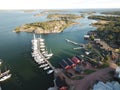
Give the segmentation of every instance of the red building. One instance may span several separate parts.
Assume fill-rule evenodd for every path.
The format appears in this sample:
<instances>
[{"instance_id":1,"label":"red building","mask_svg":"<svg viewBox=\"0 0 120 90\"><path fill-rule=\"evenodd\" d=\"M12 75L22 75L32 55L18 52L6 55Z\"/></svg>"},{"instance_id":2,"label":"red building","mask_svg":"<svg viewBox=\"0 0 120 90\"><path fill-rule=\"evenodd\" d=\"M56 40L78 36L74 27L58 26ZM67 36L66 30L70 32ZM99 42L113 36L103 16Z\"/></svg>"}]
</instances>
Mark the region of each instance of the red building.
<instances>
[{"instance_id":1,"label":"red building","mask_svg":"<svg viewBox=\"0 0 120 90\"><path fill-rule=\"evenodd\" d=\"M75 64L79 64L80 62L80 61L77 57L73 57L72 60Z\"/></svg>"}]
</instances>

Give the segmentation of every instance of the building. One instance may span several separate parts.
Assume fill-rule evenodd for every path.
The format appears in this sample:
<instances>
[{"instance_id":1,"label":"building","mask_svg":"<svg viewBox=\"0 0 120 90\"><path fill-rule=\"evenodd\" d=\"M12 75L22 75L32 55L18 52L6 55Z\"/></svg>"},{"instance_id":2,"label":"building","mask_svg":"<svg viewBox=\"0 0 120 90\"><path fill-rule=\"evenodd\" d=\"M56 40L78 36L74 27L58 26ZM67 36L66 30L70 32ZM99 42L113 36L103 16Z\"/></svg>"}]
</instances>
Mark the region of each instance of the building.
<instances>
[{"instance_id":1,"label":"building","mask_svg":"<svg viewBox=\"0 0 120 90\"><path fill-rule=\"evenodd\" d=\"M119 83L115 81L109 82L104 83L104 82L99 81L98 83L94 85L92 90L120 90L120 84Z\"/></svg>"},{"instance_id":2,"label":"building","mask_svg":"<svg viewBox=\"0 0 120 90\"><path fill-rule=\"evenodd\" d=\"M72 68L70 66L63 61L62 61L59 63L60 65L63 69L67 69Z\"/></svg>"},{"instance_id":3,"label":"building","mask_svg":"<svg viewBox=\"0 0 120 90\"><path fill-rule=\"evenodd\" d=\"M66 83L64 78L62 79L58 76L57 78L56 76L55 82L58 88L58 90L68 90L68 87Z\"/></svg>"},{"instance_id":4,"label":"building","mask_svg":"<svg viewBox=\"0 0 120 90\"><path fill-rule=\"evenodd\" d=\"M73 57L72 60L75 64L79 64L80 62L80 61L77 57Z\"/></svg>"},{"instance_id":5,"label":"building","mask_svg":"<svg viewBox=\"0 0 120 90\"><path fill-rule=\"evenodd\" d=\"M89 39L91 37L88 35L84 35L84 39Z\"/></svg>"},{"instance_id":6,"label":"building","mask_svg":"<svg viewBox=\"0 0 120 90\"><path fill-rule=\"evenodd\" d=\"M117 67L115 71L115 78L116 78L120 79L120 67Z\"/></svg>"}]
</instances>

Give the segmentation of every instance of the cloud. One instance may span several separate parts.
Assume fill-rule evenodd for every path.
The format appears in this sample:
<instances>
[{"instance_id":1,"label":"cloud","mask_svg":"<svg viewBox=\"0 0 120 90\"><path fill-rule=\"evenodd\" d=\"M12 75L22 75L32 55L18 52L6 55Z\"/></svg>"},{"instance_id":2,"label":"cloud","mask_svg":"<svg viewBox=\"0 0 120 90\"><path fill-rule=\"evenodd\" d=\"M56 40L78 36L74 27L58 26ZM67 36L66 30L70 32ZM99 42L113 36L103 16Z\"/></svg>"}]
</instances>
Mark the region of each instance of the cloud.
<instances>
[{"instance_id":1,"label":"cloud","mask_svg":"<svg viewBox=\"0 0 120 90\"><path fill-rule=\"evenodd\" d=\"M88 8L120 8L120 0L0 0L0 9L73 9Z\"/></svg>"}]
</instances>

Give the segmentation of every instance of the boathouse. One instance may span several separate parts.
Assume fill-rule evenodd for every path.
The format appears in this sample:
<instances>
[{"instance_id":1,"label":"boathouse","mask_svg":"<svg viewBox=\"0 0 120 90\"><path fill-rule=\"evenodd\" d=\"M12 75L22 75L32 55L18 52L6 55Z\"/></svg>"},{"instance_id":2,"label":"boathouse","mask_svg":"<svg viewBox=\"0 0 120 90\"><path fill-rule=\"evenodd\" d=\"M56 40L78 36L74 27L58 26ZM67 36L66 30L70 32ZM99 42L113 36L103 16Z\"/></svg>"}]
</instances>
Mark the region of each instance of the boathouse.
<instances>
[{"instance_id":1,"label":"boathouse","mask_svg":"<svg viewBox=\"0 0 120 90\"><path fill-rule=\"evenodd\" d=\"M75 64L79 64L80 62L80 61L77 57L73 57L72 60Z\"/></svg>"}]
</instances>

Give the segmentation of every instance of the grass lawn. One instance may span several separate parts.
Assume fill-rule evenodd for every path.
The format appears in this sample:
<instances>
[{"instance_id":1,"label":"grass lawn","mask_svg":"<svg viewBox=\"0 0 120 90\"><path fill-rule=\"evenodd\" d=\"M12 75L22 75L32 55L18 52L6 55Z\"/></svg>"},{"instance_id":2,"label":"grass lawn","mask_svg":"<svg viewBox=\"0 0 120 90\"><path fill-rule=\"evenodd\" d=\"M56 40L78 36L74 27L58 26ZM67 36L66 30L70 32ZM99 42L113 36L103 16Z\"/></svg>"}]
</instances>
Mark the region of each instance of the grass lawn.
<instances>
[{"instance_id":1,"label":"grass lawn","mask_svg":"<svg viewBox=\"0 0 120 90\"><path fill-rule=\"evenodd\" d=\"M85 74L90 74L96 71L94 70L87 69L85 70L84 71Z\"/></svg>"},{"instance_id":2,"label":"grass lawn","mask_svg":"<svg viewBox=\"0 0 120 90\"><path fill-rule=\"evenodd\" d=\"M76 76L71 78L73 80L79 80L85 78L81 76Z\"/></svg>"}]
</instances>

